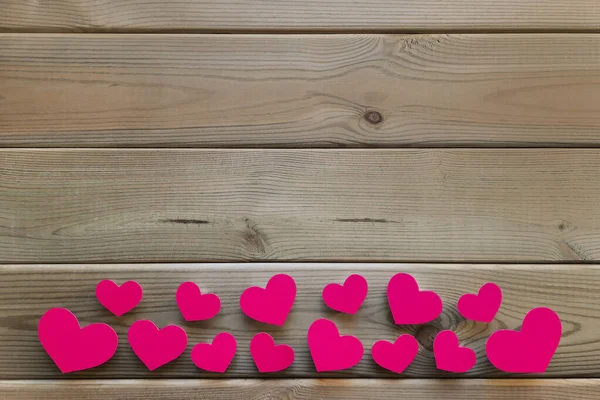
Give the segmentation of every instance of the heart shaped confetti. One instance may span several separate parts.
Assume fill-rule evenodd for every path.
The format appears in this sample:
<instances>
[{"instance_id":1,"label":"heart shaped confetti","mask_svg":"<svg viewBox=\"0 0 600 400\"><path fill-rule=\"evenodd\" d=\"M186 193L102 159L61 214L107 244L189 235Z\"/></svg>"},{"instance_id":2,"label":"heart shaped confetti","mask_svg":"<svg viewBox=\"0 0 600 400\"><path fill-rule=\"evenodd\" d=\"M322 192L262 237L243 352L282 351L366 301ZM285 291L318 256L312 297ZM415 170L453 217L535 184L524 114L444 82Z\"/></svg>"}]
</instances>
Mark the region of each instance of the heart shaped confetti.
<instances>
[{"instance_id":1,"label":"heart shaped confetti","mask_svg":"<svg viewBox=\"0 0 600 400\"><path fill-rule=\"evenodd\" d=\"M320 319L313 322L309 328L307 338L310 351L315 367L318 372L336 371L351 368L360 362L364 353L364 349L360 341L355 336L341 336L336 325L333 322L326 319Z\"/></svg>"},{"instance_id":2,"label":"heart shaped confetti","mask_svg":"<svg viewBox=\"0 0 600 400\"><path fill-rule=\"evenodd\" d=\"M170 325L160 329L151 321L147 320L140 320L133 323L128 331L128 338L130 346L134 352L150 371L154 370L178 358L186 350L188 339L186 333L180 326Z\"/></svg>"},{"instance_id":3,"label":"heart shaped confetti","mask_svg":"<svg viewBox=\"0 0 600 400\"><path fill-rule=\"evenodd\" d=\"M191 356L192 360L197 367L206 371L219 373L223 373L227 370L235 355L237 347L237 342L234 336L226 332L221 332L213 339L212 343L199 343L192 349Z\"/></svg>"},{"instance_id":4,"label":"heart shaped confetti","mask_svg":"<svg viewBox=\"0 0 600 400\"><path fill-rule=\"evenodd\" d=\"M330 283L323 289L322 296L326 305L332 309L337 311L349 314L356 314L366 297L368 292L368 284L365 278L357 274L353 274L346 279L343 285L335 283Z\"/></svg>"},{"instance_id":5,"label":"heart shaped confetti","mask_svg":"<svg viewBox=\"0 0 600 400\"><path fill-rule=\"evenodd\" d=\"M506 330L500 330L493 333L489 338L486 344L486 351L489 361L497 368L503 371L513 373L541 373L545 372L559 344L562 333L562 325L559 317L554 311L548 308L535 308L527 313L523 321L520 331Z\"/></svg>"},{"instance_id":6,"label":"heart shaped confetti","mask_svg":"<svg viewBox=\"0 0 600 400\"><path fill-rule=\"evenodd\" d=\"M120 286L111 280L103 280L97 284L96 291L96 295L98 300L102 305L116 316L120 316L130 311L138 305L143 296L143 291L141 285L135 281L127 281Z\"/></svg>"},{"instance_id":7,"label":"heart shaped confetti","mask_svg":"<svg viewBox=\"0 0 600 400\"><path fill-rule=\"evenodd\" d=\"M275 345L274 340L268 333L259 333L252 338L250 345L250 353L260 373L277 372L287 369L294 361L294 350L289 346L285 344Z\"/></svg>"},{"instance_id":8,"label":"heart shaped confetti","mask_svg":"<svg viewBox=\"0 0 600 400\"><path fill-rule=\"evenodd\" d=\"M54 308L47 311L41 318L38 325L38 335L40 342L45 350L63 374L92 368L105 363L115 354L118 344L118 337L115 331L108 325L101 323L91 324L81 328L76 316L69 309L59 308Z\"/></svg>"},{"instance_id":9,"label":"heart shaped confetti","mask_svg":"<svg viewBox=\"0 0 600 400\"><path fill-rule=\"evenodd\" d=\"M181 313L186 321L201 321L210 319L217 315L220 310L221 306L220 300L218 296L214 294L202 294L200 288L193 282L183 282L178 288L176 294L176 301Z\"/></svg>"},{"instance_id":10,"label":"heart shaped confetti","mask_svg":"<svg viewBox=\"0 0 600 400\"><path fill-rule=\"evenodd\" d=\"M382 340L375 342L372 348L372 356L375 362L381 367L396 373L400 374L408 367L418 354L419 347L416 338L408 334L404 334L399 336L394 343Z\"/></svg>"},{"instance_id":11,"label":"heart shaped confetti","mask_svg":"<svg viewBox=\"0 0 600 400\"><path fill-rule=\"evenodd\" d=\"M464 373L471 369L476 364L476 354L472 349L464 347L460 347L458 339L455 333L449 330L444 330L437 334L434 340L433 346L437 369L457 373Z\"/></svg>"},{"instance_id":12,"label":"heart shaped confetti","mask_svg":"<svg viewBox=\"0 0 600 400\"><path fill-rule=\"evenodd\" d=\"M250 287L243 292L240 298L240 306L243 312L249 317L257 321L278 326L283 326L287 317L291 310L296 296L296 285L294 280L291 276L284 274L278 274L271 278L264 289L259 287Z\"/></svg>"},{"instance_id":13,"label":"heart shaped confetti","mask_svg":"<svg viewBox=\"0 0 600 400\"><path fill-rule=\"evenodd\" d=\"M485 284L479 289L478 294L465 294L461 296L457 304L458 311L467 319L475 321L489 323L493 321L500 307L502 300L502 292L499 286L490 282Z\"/></svg>"},{"instance_id":14,"label":"heart shaped confetti","mask_svg":"<svg viewBox=\"0 0 600 400\"><path fill-rule=\"evenodd\" d=\"M387 291L389 304L395 324L423 324L431 321L437 318L442 312L442 302L439 296L433 291L420 291L417 283L414 277L409 274L403 273L398 273L392 277L388 284Z\"/></svg>"}]
</instances>

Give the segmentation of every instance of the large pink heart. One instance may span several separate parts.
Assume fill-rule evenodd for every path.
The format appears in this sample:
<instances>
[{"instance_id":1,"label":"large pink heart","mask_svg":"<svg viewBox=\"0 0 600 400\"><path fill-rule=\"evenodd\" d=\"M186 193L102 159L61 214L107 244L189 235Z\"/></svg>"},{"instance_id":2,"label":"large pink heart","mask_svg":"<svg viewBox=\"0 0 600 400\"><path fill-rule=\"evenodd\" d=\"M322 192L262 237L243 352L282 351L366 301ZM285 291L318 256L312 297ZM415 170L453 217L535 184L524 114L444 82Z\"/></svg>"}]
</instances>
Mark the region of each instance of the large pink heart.
<instances>
[{"instance_id":1,"label":"large pink heart","mask_svg":"<svg viewBox=\"0 0 600 400\"><path fill-rule=\"evenodd\" d=\"M399 336L394 343L382 340L375 342L372 348L372 356L374 360L379 366L399 374L403 372L407 368L417 355L419 349L417 340L412 335L404 334Z\"/></svg>"},{"instance_id":2,"label":"large pink heart","mask_svg":"<svg viewBox=\"0 0 600 400\"><path fill-rule=\"evenodd\" d=\"M250 345L250 353L260 373L275 372L279 372L289 367L294 361L294 350L288 345L283 344L279 345L275 345L274 340L268 333L259 333L252 338Z\"/></svg>"},{"instance_id":3,"label":"large pink heart","mask_svg":"<svg viewBox=\"0 0 600 400\"><path fill-rule=\"evenodd\" d=\"M325 304L334 310L349 314L356 314L366 297L368 292L368 284L364 277L357 274L353 274L346 279L343 285L335 283L328 284L323 290L322 295Z\"/></svg>"},{"instance_id":4,"label":"large pink heart","mask_svg":"<svg viewBox=\"0 0 600 400\"><path fill-rule=\"evenodd\" d=\"M58 367L62 373L67 373L96 367L108 361L115 354L118 344L118 338L116 333L109 325L98 323L81 328L77 319L73 313L63 308L54 308L49 310L42 316L38 325L38 336L43 347Z\"/></svg>"},{"instance_id":5,"label":"large pink heart","mask_svg":"<svg viewBox=\"0 0 600 400\"><path fill-rule=\"evenodd\" d=\"M417 282L410 274L402 273L398 273L392 277L388 284L387 291L389 305L396 324L421 324L432 321L440 315L442 310L442 302L439 296L433 291L420 291Z\"/></svg>"},{"instance_id":6,"label":"large pink heart","mask_svg":"<svg viewBox=\"0 0 600 400\"><path fill-rule=\"evenodd\" d=\"M562 333L562 325L558 316L553 310L546 308L535 308L527 313L522 324L520 332L509 330L498 330L490 336L486 344L486 351L489 361L497 368L503 371L513 373L541 373L545 372L559 344Z\"/></svg>"},{"instance_id":7,"label":"large pink heart","mask_svg":"<svg viewBox=\"0 0 600 400\"><path fill-rule=\"evenodd\" d=\"M360 362L364 352L364 349L360 341L355 336L340 336L339 332L336 326L333 322L326 319L319 319L312 323L308 331L308 344L315 367L318 372L336 371L351 368Z\"/></svg>"},{"instance_id":8,"label":"large pink heart","mask_svg":"<svg viewBox=\"0 0 600 400\"><path fill-rule=\"evenodd\" d=\"M476 364L476 354L472 349L464 347L460 347L458 339L455 333L449 330L444 330L437 334L434 340L433 346L435 359L437 368L441 370L458 373L464 373L471 369Z\"/></svg>"},{"instance_id":9,"label":"large pink heart","mask_svg":"<svg viewBox=\"0 0 600 400\"><path fill-rule=\"evenodd\" d=\"M240 306L243 312L249 317L260 322L279 326L283 326L288 315L293 305L296 295L296 285L294 280L291 276L284 274L278 274L271 278L264 289L259 287L250 287L243 292L240 298Z\"/></svg>"},{"instance_id":10,"label":"large pink heart","mask_svg":"<svg viewBox=\"0 0 600 400\"><path fill-rule=\"evenodd\" d=\"M237 345L235 337L229 333L223 332L216 335L212 342L213 343L198 343L192 350L191 356L193 363L199 368L211 372L224 373L227 369L235 356Z\"/></svg>"},{"instance_id":11,"label":"large pink heart","mask_svg":"<svg viewBox=\"0 0 600 400\"><path fill-rule=\"evenodd\" d=\"M461 296L457 304L458 311L466 318L475 321L484 322L488 323L493 321L500 307L502 300L502 290L495 284L490 282L485 284L479 289L478 294L465 294Z\"/></svg>"},{"instance_id":12,"label":"large pink heart","mask_svg":"<svg viewBox=\"0 0 600 400\"><path fill-rule=\"evenodd\" d=\"M136 281L128 281L119 286L114 281L108 280L104 280L99 282L96 288L96 295L99 302L116 316L120 316L126 313L136 307L142 299L143 293L142 287Z\"/></svg>"},{"instance_id":13,"label":"large pink heart","mask_svg":"<svg viewBox=\"0 0 600 400\"><path fill-rule=\"evenodd\" d=\"M207 320L217 315L220 309L221 305L219 297L214 294L202 294L199 287L194 282L183 282L178 288L176 294L176 301L183 316L186 321L198 321Z\"/></svg>"},{"instance_id":14,"label":"large pink heart","mask_svg":"<svg viewBox=\"0 0 600 400\"><path fill-rule=\"evenodd\" d=\"M134 352L150 371L152 371L176 359L185 351L188 340L186 332L180 326L170 325L160 329L151 321L147 320L140 320L133 323L128 331L128 338L130 346Z\"/></svg>"}]
</instances>

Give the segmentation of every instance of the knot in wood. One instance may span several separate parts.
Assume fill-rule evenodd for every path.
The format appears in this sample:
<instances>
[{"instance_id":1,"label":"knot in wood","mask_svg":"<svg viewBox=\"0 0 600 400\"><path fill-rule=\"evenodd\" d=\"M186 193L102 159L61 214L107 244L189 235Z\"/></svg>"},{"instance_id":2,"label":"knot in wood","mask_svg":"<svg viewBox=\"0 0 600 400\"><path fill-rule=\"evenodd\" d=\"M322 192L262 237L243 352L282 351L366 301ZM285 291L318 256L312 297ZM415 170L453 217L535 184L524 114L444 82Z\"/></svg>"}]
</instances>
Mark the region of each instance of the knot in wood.
<instances>
[{"instance_id":1,"label":"knot in wood","mask_svg":"<svg viewBox=\"0 0 600 400\"><path fill-rule=\"evenodd\" d=\"M365 113L364 117L370 124L377 125L383 122L383 118L382 114L376 111L371 110Z\"/></svg>"},{"instance_id":2,"label":"knot in wood","mask_svg":"<svg viewBox=\"0 0 600 400\"><path fill-rule=\"evenodd\" d=\"M418 328L415 333L415 337L420 344L426 349L433 352L433 342L438 333L442 330L436 326L430 325L425 325Z\"/></svg>"}]
</instances>

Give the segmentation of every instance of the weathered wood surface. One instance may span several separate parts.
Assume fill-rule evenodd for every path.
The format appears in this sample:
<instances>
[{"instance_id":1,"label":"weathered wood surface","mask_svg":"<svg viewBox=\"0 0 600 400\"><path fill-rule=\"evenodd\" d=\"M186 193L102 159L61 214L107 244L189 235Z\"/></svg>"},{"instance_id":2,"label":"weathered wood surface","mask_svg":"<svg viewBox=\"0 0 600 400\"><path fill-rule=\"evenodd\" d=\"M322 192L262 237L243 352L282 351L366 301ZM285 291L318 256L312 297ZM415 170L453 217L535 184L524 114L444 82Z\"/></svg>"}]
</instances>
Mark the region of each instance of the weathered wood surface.
<instances>
[{"instance_id":1,"label":"weathered wood surface","mask_svg":"<svg viewBox=\"0 0 600 400\"><path fill-rule=\"evenodd\" d=\"M268 260L319 261L539 261L590 261L600 259L600 149L588 149L340 150L60 150L6 149L0 151L0 262L139 262Z\"/></svg>"},{"instance_id":2,"label":"weathered wood surface","mask_svg":"<svg viewBox=\"0 0 600 400\"><path fill-rule=\"evenodd\" d=\"M19 400L35 398L43 398L49 400L75 400L136 399L151 400L168 398L174 400L211 400L234 399L257 400L310 400L317 399L340 400L360 400L364 399L381 400L400 399L439 400L463 400L467 398L493 400L560 400L564 399L595 400L600 396L600 383L597 379L511 380L422 380L418 379L398 380L380 379L332 380L312 380L306 379L292 380L112 380L36 381L0 381L0 397L4 400Z\"/></svg>"},{"instance_id":3,"label":"weathered wood surface","mask_svg":"<svg viewBox=\"0 0 600 400\"><path fill-rule=\"evenodd\" d=\"M275 147L522 146L600 146L600 34L510 35L258 35L24 35L0 34L0 147ZM559 1L565 8L578 9L570 2ZM38 2L40 8L53 2ZM118 13L119 5L110 8Z\"/></svg>"},{"instance_id":4,"label":"weathered wood surface","mask_svg":"<svg viewBox=\"0 0 600 400\"><path fill-rule=\"evenodd\" d=\"M66 307L75 313L83 324L106 321L119 333L120 344L115 357L102 367L66 376L72 378L196 378L212 376L196 368L190 360L190 350L195 343L211 340L218 332L229 331L238 338L238 353L225 377L265 377L258 374L248 351L249 341L256 333L264 331L273 335L279 343L287 343L296 350L296 361L288 371L272 375L283 377L398 377L376 366L370 355L371 345L378 340L392 340L402 333L414 334L420 343L419 355L401 377L424 378L458 376L436 370L432 350L432 339L440 329L450 329L456 332L463 344L475 350L478 361L473 370L461 377L508 377L488 363L484 350L485 342L493 331L504 328L515 329L519 327L525 314L532 308L543 306L554 309L562 320L564 336L545 377L591 377L600 375L600 268L596 265L527 265L345 264L148 264L108 265L3 265L0 269L0 379L23 379L56 378L62 376L41 347L37 337L37 321L46 310L53 307ZM365 354L360 364L347 371L323 374L316 373L306 345L306 332L311 322L323 316L337 322L342 334L355 334L365 346ZM178 360L153 372L147 371L128 346L126 333L129 326L138 319L151 319L159 325L178 324L186 329L189 337L188 349ZM394 326L385 295L388 280L397 272L412 273L424 290L435 290L444 301L444 311L436 321L421 326ZM284 327L278 328L255 322L244 316L239 307L239 295L250 285L263 285L274 273L289 273L295 278L298 288L297 300ZM322 288L329 282L342 282L351 273L362 273L370 283L370 292L361 310L354 316L341 315L326 308L321 299ZM495 320L490 325L464 320L456 310L456 302L463 293L474 292L486 281L494 281L504 290L504 301ZM214 319L201 323L185 323L176 305L175 294L178 284L188 280L196 282L204 292L219 294L223 311ZM144 299L134 311L119 318L113 316L97 302L94 292L95 286L101 279L112 279L120 283L127 280L137 280L144 287Z\"/></svg>"},{"instance_id":5,"label":"weathered wood surface","mask_svg":"<svg viewBox=\"0 0 600 400\"><path fill-rule=\"evenodd\" d=\"M590 30L597 31L600 27L600 11L596 0L508 0L501 2L494 0L403 0L399 1L373 0L366 2L351 0L325 0L317 2L298 0L241 0L234 3L224 0L183 0L175 2L165 2L158 0L107 0L100 2L89 0L1 0L0 31L75 32L206 31L230 32L235 31L371 31L490 30L513 31Z\"/></svg>"}]
</instances>

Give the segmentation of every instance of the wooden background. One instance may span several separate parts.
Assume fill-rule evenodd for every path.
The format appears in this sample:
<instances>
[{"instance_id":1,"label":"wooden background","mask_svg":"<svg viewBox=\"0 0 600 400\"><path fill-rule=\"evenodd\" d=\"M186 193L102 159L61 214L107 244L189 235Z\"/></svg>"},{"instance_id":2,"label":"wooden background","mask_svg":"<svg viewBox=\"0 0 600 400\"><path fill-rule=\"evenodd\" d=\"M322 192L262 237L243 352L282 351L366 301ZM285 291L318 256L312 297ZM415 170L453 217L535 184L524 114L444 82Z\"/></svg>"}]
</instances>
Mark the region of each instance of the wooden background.
<instances>
[{"instance_id":1,"label":"wooden background","mask_svg":"<svg viewBox=\"0 0 600 400\"><path fill-rule=\"evenodd\" d=\"M0 0L0 400L46 399L366 399L596 399L600 397L600 45L600 7L597 0L431 0L356 0L183 0L175 2L152 0ZM107 322L119 333L120 345L114 358L100 368L62 376L39 344L36 327L41 315L51 307L69 307L83 323ZM518 329L526 312L541 305L556 309L563 323L563 338L546 374L525 376L497 371L485 358L484 341L498 328ZM191 341L182 358L154 372L148 372L126 344L127 328L139 318L185 327ZM319 317L334 319L343 333L357 335L367 350L359 366L336 373L317 374L306 347L306 330ZM237 306L240 292L280 272L290 273L298 283L298 298L284 328L270 327L247 319ZM445 306L440 318L421 326L395 326L386 303L385 286L396 272L411 272L425 289L438 291ZM232 332L240 341L236 357L226 375L203 373L189 360L190 347L223 331ZM362 273L370 282L370 294L357 316L340 315L326 308L319 297L324 284L342 281L352 273ZM289 370L266 376L257 372L247 351L250 338L262 330L296 349L296 362ZM189 279L222 297L222 313L205 323L185 323L174 302L177 285ZM442 329L452 329L477 355L477 365L462 376L436 370L432 350L432 339ZM506 299L494 321L487 325L463 319L454 307L461 294L475 291L488 280L500 284ZM117 319L97 303L93 289L101 279L140 281L146 297L134 311ZM400 377L375 366L369 348L378 339L392 340L401 333L413 334L419 342L419 355Z\"/></svg>"}]
</instances>

